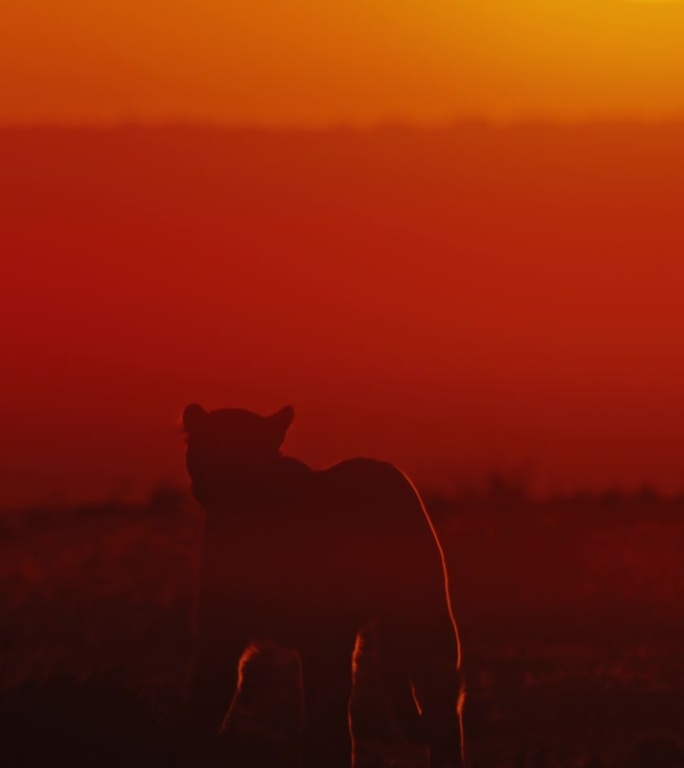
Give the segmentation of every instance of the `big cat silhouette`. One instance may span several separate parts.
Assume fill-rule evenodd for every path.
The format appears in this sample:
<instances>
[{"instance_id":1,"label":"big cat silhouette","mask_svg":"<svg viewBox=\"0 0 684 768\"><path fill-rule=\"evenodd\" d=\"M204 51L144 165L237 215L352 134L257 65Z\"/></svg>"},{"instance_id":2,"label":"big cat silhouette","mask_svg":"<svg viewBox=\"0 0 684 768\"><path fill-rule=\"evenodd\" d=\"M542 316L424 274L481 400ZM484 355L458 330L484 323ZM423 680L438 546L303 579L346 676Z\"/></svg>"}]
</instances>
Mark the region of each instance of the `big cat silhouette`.
<instances>
[{"instance_id":1,"label":"big cat silhouette","mask_svg":"<svg viewBox=\"0 0 684 768\"><path fill-rule=\"evenodd\" d=\"M183 424L187 439L187 464L194 496L206 511L200 583L198 648L195 678L195 700L211 727L218 726L236 684L240 658L248 644L265 639L300 653L305 713L302 745L304 766L348 767L351 760L348 709L350 696L352 652L359 632L372 633L385 703L403 732L428 744L431 768L454 768L462 764L460 645L452 610L445 562L432 522L412 482L390 463L362 458L349 459L319 472L280 452L295 412L288 405L267 418L239 408L208 411L194 403L184 409Z\"/></svg>"}]
</instances>

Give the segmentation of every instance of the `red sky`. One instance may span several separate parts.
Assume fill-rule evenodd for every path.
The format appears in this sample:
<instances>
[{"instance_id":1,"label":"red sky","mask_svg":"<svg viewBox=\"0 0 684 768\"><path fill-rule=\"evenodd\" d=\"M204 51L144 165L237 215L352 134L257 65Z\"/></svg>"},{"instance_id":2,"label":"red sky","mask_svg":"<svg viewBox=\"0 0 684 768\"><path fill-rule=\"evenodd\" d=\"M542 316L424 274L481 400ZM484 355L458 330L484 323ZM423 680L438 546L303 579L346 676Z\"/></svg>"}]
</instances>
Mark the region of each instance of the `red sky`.
<instances>
[{"instance_id":1,"label":"red sky","mask_svg":"<svg viewBox=\"0 0 684 768\"><path fill-rule=\"evenodd\" d=\"M472 124L448 130L395 129L276 132L201 129L3 130L0 136L0 239L3 255L0 308L3 373L0 383L4 439L0 448L0 495L4 504L58 496L85 497L168 478L183 481L182 442L176 419L187 401L198 400L208 407L241 406L267 413L290 401L298 410L287 448L318 466L356 453L395 459L423 484L445 487L495 468L529 466L533 482L544 489L653 483L666 490L683 488L684 423L682 335L684 127L607 124L581 127L524 126L498 129Z\"/></svg>"}]
</instances>

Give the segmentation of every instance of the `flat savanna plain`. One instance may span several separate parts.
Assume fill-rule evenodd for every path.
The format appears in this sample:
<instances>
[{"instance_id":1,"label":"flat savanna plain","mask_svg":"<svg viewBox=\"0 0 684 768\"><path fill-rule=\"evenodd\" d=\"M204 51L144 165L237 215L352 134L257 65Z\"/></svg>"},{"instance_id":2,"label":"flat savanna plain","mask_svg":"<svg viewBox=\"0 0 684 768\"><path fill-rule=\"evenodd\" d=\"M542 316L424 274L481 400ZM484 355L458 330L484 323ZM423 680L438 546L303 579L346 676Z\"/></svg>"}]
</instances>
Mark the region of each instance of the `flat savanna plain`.
<instances>
[{"instance_id":1,"label":"flat savanna plain","mask_svg":"<svg viewBox=\"0 0 684 768\"><path fill-rule=\"evenodd\" d=\"M451 571L455 605L461 627L468 692L466 722L468 754L472 766L682 766L681 736L684 731L684 677L682 604L684 569L679 558L684 540L684 499L664 499L653 493L580 495L535 502L516 486L494 478L486 491L455 498L430 498L430 507L440 531ZM200 510L181 492L163 487L145 502L112 501L64 508L35 507L3 514L0 527L0 659L3 749L11 758L7 765L45 765L65 750L72 765L150 765L162 758L167 765L184 764L183 697L192 658L192 616L202 522ZM387 765L421 765L419 758L382 744L358 746L385 755Z\"/></svg>"}]
</instances>

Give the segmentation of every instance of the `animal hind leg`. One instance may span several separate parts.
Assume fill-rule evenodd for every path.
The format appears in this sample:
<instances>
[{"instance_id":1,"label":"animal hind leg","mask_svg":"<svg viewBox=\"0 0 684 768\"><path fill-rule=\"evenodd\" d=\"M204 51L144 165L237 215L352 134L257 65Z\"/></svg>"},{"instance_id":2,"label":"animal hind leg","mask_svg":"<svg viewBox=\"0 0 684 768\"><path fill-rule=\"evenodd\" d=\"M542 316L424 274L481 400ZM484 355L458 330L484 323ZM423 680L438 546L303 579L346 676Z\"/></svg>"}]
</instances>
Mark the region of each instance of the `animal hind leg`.
<instances>
[{"instance_id":1,"label":"animal hind leg","mask_svg":"<svg viewBox=\"0 0 684 768\"><path fill-rule=\"evenodd\" d=\"M414 643L408 660L411 678L430 753L430 768L462 768L464 761L464 749L462 727L462 708L464 697L455 632L452 620L447 616L437 621L425 623L418 636L418 642Z\"/></svg>"},{"instance_id":2,"label":"animal hind leg","mask_svg":"<svg viewBox=\"0 0 684 768\"><path fill-rule=\"evenodd\" d=\"M363 768L412 759L424 752L426 741L422 732L422 724L412 692L409 674L408 655L399 635L380 622L365 628L358 638L354 656L354 681L352 699L351 720L357 768Z\"/></svg>"},{"instance_id":3,"label":"animal hind leg","mask_svg":"<svg viewBox=\"0 0 684 768\"><path fill-rule=\"evenodd\" d=\"M341 643L337 637L331 646L325 642L301 650L305 716L304 736L302 748L304 768L350 768L352 757L349 718L349 707L351 688L351 670L352 644Z\"/></svg>"},{"instance_id":4,"label":"animal hind leg","mask_svg":"<svg viewBox=\"0 0 684 768\"><path fill-rule=\"evenodd\" d=\"M395 689L405 688L408 696L409 689L408 668L390 664L390 654L384 653L376 623L371 623L358 633L353 655L352 693L350 707L352 735L355 741L368 742L380 741L393 743L399 741L403 735L399 716L393 694Z\"/></svg>"}]
</instances>

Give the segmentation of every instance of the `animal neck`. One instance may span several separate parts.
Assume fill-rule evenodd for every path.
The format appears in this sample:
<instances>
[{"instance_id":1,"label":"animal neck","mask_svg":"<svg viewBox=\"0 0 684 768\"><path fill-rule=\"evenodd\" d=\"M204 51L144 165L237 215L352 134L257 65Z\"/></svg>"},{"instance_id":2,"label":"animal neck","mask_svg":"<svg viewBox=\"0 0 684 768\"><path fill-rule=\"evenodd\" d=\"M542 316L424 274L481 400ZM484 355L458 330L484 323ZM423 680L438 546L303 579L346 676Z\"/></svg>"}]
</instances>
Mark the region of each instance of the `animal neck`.
<instances>
[{"instance_id":1,"label":"animal neck","mask_svg":"<svg viewBox=\"0 0 684 768\"><path fill-rule=\"evenodd\" d=\"M210 512L215 510L224 513L228 510L236 513L245 509L262 508L287 502L302 489L302 479L311 473L311 469L300 461L279 454L275 457L250 464L249 470L209 480L196 480L193 486L193 495Z\"/></svg>"}]
</instances>

